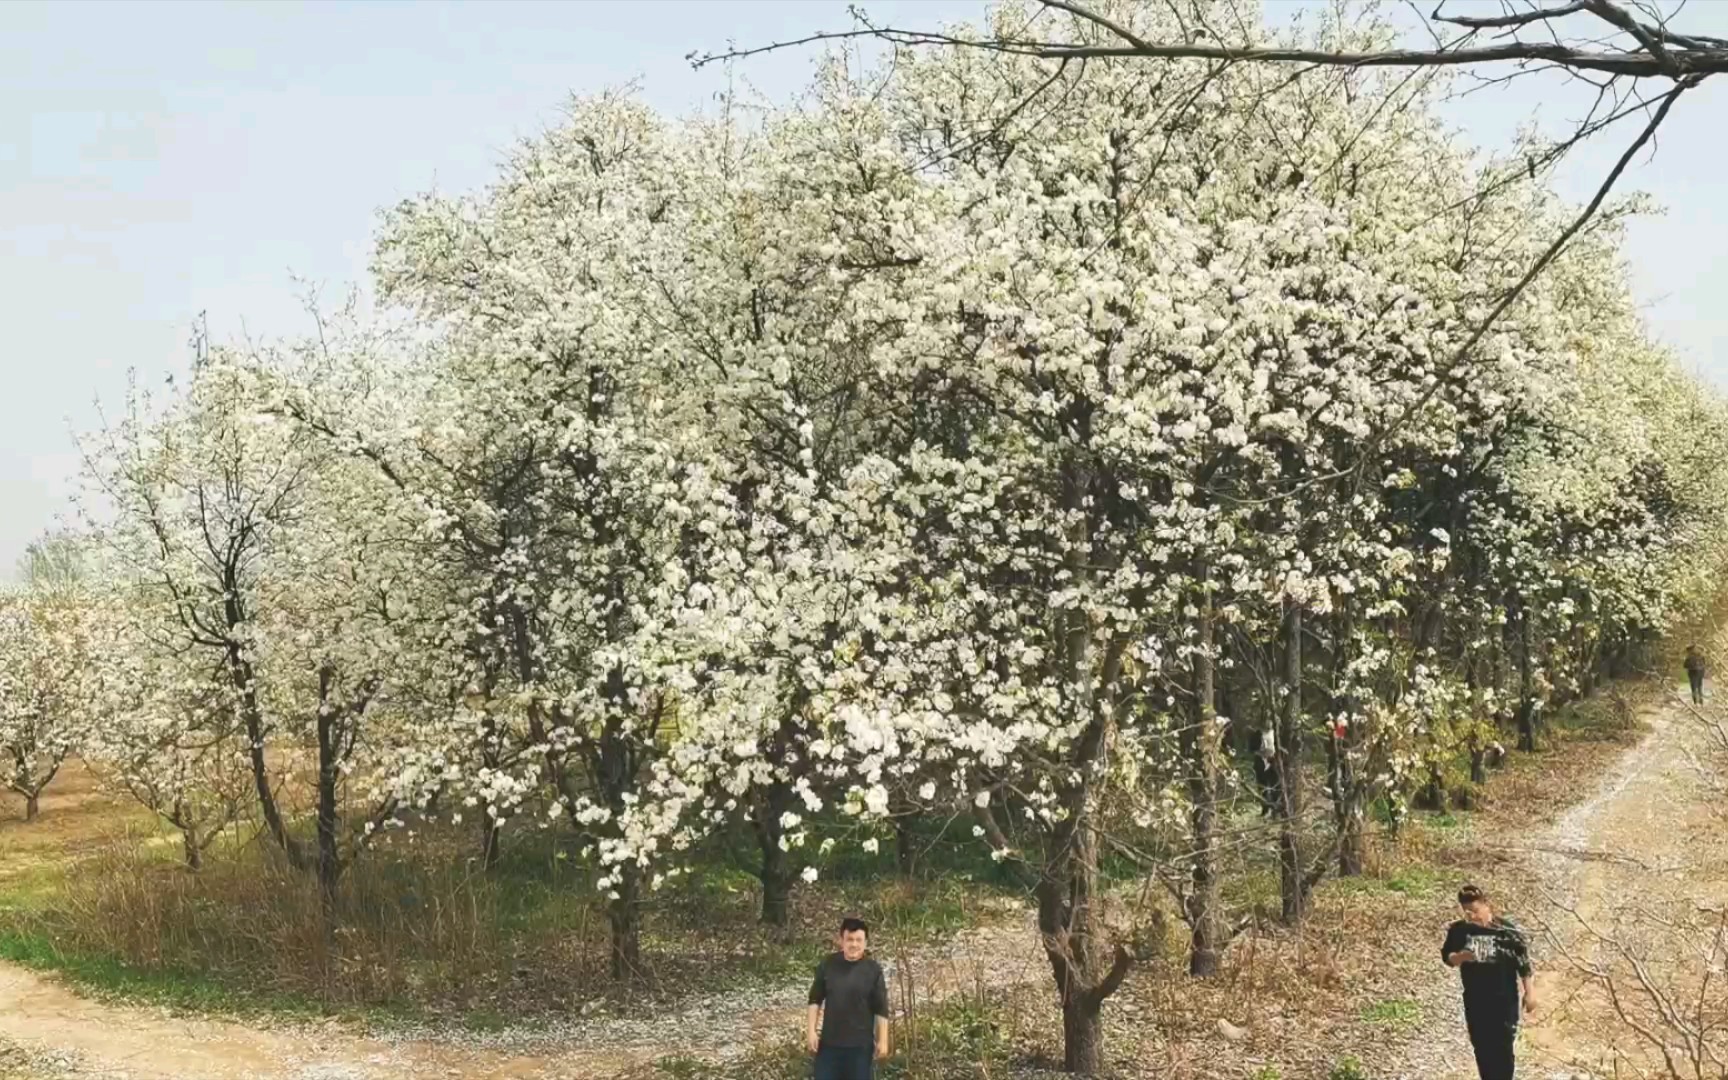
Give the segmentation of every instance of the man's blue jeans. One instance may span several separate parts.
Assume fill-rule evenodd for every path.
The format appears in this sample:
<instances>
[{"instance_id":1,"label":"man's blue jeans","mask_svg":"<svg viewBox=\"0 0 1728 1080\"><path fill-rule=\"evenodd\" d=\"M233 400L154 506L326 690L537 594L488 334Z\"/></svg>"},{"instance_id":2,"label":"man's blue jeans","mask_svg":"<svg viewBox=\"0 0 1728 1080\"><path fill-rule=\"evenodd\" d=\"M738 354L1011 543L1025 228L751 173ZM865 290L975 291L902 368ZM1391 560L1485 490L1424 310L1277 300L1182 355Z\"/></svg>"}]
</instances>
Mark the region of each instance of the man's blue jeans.
<instances>
[{"instance_id":1,"label":"man's blue jeans","mask_svg":"<svg viewBox=\"0 0 1728 1080\"><path fill-rule=\"evenodd\" d=\"M815 1058L813 1080L873 1080L874 1046L855 1047L820 1045Z\"/></svg>"}]
</instances>

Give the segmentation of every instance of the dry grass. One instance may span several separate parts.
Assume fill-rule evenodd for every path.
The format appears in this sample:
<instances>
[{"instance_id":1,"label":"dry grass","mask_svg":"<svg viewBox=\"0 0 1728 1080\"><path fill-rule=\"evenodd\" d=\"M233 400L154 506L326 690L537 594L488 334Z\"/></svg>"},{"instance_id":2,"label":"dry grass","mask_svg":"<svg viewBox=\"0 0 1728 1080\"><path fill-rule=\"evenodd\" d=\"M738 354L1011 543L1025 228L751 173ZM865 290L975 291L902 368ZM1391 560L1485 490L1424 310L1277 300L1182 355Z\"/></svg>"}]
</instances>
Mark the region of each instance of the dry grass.
<instances>
[{"instance_id":1,"label":"dry grass","mask_svg":"<svg viewBox=\"0 0 1728 1080\"><path fill-rule=\"evenodd\" d=\"M84 791L57 808L51 800L26 851L12 844L24 826L0 821L0 946L8 933L54 953L41 965L75 970L78 957L99 957L160 976L193 977L219 989L218 1006L299 1000L320 1008L405 1007L440 1014L528 1016L580 1008L605 984L605 924L581 868L547 848L519 847L493 875L473 873L463 839L423 830L415 842L388 845L360 862L345 885L340 930L329 934L310 883L257 845L228 845L199 876L179 869L172 844L142 847L137 816ZM1528 833L1578 799L1637 733L1625 710L1592 702L1555 718L1542 753L1517 756L1486 785L1483 808L1468 814L1414 815L1395 847L1377 835L1364 878L1323 883L1312 916L1300 931L1267 931L1238 940L1217 979L1196 983L1183 972L1180 941L1138 974L1107 1007L1107 1052L1123 1076L1159 1075L1175 1080L1240 1080L1268 1067L1284 1080L1321 1080L1348 1054L1372 1063L1389 1048L1452 1021L1415 999L1410 987L1432 979L1436 935L1453 913L1452 891L1464 876L1516 897L1516 881L1503 879L1516 859L1479 841ZM645 953L660 988L700 989L703 980L764 976L782 983L803 974L840 910L863 910L887 939L927 937L983 919L988 891L945 874L937 885L891 882L862 866L853 880L837 872L800 897L793 947L756 927L754 883L735 868L712 867L648 911ZM1007 991L970 993L919 1018L891 1076L1030 1076L1059 1062L1061 1024L1047 976ZM795 1047L768 1047L732 1070L671 1061L661 1075L791 1077L806 1067ZM1276 892L1263 861L1237 866L1232 887L1239 901ZM84 859L64 872L43 868L72 849ZM1220 1018L1247 1032L1239 1042L1224 1039Z\"/></svg>"},{"instance_id":2,"label":"dry grass","mask_svg":"<svg viewBox=\"0 0 1728 1080\"><path fill-rule=\"evenodd\" d=\"M1272 930L1243 937L1230 948L1218 978L1200 982L1187 977L1180 948L1136 975L1109 1008L1108 1050L1118 1076L1157 1076L1175 1080L1235 1080L1264 1075L1289 1080L1325 1080L1345 1058L1358 1057L1370 1072L1408 1042L1432 1038L1436 1026L1458 1022L1449 1012L1439 1016L1411 990L1437 971L1439 934L1455 914L1454 892L1461 881L1471 879L1519 903L1518 856L1496 846L1537 831L1595 788L1598 779L1645 730L1635 719L1638 707L1661 688L1634 687L1623 705L1607 694L1554 716L1539 754L1516 754L1488 779L1481 808L1472 814L1413 814L1395 845L1382 834L1374 836L1364 877L1322 882L1310 917L1299 931ZM1019 1008L1033 1010L1032 1034L1014 1047L1020 1060L1043 1060L1060 1053L1060 1020L1048 992L1025 997ZM1225 1038L1218 1029L1221 1018L1247 1033L1238 1043Z\"/></svg>"},{"instance_id":3,"label":"dry grass","mask_svg":"<svg viewBox=\"0 0 1728 1080\"><path fill-rule=\"evenodd\" d=\"M917 945L1000 915L995 889L962 871L916 882L885 878L879 865L839 867L819 885L796 891L793 927L778 933L758 924L759 889L731 851L710 851L708 864L650 900L644 912L643 973L627 985L609 980L608 925L591 869L545 832L514 838L491 873L478 869L472 835L421 823L380 843L345 874L334 929L326 919L312 881L244 826L218 841L198 875L181 867L177 837L132 805L103 794L83 769L73 768L51 788L37 823L0 819L0 958L66 974L88 990L219 1011L364 1012L378 1019L447 1017L482 1026L584 1010L610 999L638 1008L755 982L779 986L810 971L842 913L865 914L889 949Z\"/></svg>"},{"instance_id":4,"label":"dry grass","mask_svg":"<svg viewBox=\"0 0 1728 1080\"><path fill-rule=\"evenodd\" d=\"M7 930L16 950L49 943L63 957L104 957L124 967L212 983L229 990L235 1005L297 999L335 1009L411 1004L435 1010L465 1009L477 1002L537 1001L542 1008L563 1006L604 967L603 941L596 938L593 906L573 888L566 903L524 896L522 889L474 874L444 859L381 858L359 864L345 884L338 924L329 926L313 883L254 845L224 853L197 876L186 872L166 853L121 842L103 846L40 903L9 915Z\"/></svg>"}]
</instances>

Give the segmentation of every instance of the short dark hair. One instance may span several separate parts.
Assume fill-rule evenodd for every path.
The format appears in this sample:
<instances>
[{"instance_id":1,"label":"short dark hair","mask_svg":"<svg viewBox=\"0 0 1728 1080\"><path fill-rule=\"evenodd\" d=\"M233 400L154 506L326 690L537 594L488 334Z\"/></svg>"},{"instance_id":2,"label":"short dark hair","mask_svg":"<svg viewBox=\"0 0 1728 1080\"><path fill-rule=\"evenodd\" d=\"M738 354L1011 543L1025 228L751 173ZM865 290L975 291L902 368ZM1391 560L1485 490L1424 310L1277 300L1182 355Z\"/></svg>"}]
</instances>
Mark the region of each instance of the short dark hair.
<instances>
[{"instance_id":1,"label":"short dark hair","mask_svg":"<svg viewBox=\"0 0 1728 1080\"><path fill-rule=\"evenodd\" d=\"M1459 891L1457 895L1460 906L1468 907L1477 902L1489 902L1489 895L1484 889L1472 884L1465 884Z\"/></svg>"},{"instance_id":2,"label":"short dark hair","mask_svg":"<svg viewBox=\"0 0 1728 1080\"><path fill-rule=\"evenodd\" d=\"M868 926L863 919L855 917L847 917L842 919L840 930L842 934L854 932L864 932L868 938L869 930Z\"/></svg>"}]
</instances>

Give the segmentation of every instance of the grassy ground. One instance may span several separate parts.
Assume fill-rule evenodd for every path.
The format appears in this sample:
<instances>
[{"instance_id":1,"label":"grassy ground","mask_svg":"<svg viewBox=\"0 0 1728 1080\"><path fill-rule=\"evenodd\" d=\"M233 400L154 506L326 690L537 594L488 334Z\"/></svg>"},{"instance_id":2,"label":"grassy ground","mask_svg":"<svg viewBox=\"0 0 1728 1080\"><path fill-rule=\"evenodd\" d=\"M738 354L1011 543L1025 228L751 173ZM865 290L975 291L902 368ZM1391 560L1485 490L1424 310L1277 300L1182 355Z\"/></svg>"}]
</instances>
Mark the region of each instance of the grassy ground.
<instances>
[{"instance_id":1,"label":"grassy ground","mask_svg":"<svg viewBox=\"0 0 1728 1080\"><path fill-rule=\"evenodd\" d=\"M1109 1040L1124 1075L1158 1075L1175 1080L1256 1077L1260 1080L1339 1080L1384 1076L1380 1069L1397 1047L1431 1037L1438 1026L1458 1023L1449 979L1441 1001L1425 1000L1414 988L1433 985L1440 929L1456 916L1455 891L1467 879L1506 899L1514 912L1525 904L1515 860L1496 849L1540 831L1596 785L1597 779L1642 732L1629 711L1604 697L1561 710L1552 718L1538 754L1516 754L1490 776L1473 809L1415 814L1405 821L1396 844L1389 840L1384 824L1375 831L1367 874L1354 879L1329 878L1318 886L1311 915L1300 932L1273 931L1237 940L1218 980L1200 984L1186 977L1177 954L1132 980L1109 1015ZM1046 1036L1017 1048L1022 1057L1047 1059L1059 1049L1055 1038ZM1248 1033L1236 1042L1222 1036L1217 1024L1222 1018ZM1047 1021L1029 1030L1057 1032Z\"/></svg>"},{"instance_id":2,"label":"grassy ground","mask_svg":"<svg viewBox=\"0 0 1728 1080\"><path fill-rule=\"evenodd\" d=\"M1237 939L1218 979L1198 983L1186 976L1180 931L1172 929L1165 954L1135 975L1106 1008L1106 1047L1116 1076L1155 1076L1175 1080L1376 1080L1390 1048L1431 1037L1436 1026L1457 1021L1411 991L1417 979L1436 970L1437 930L1455 915L1455 891L1463 879L1475 880L1518 904L1519 881L1505 876L1511 863L1484 843L1485 838L1515 839L1520 830L1536 830L1565 810L1641 732L1626 709L1605 698L1563 709L1550 721L1539 753L1513 756L1476 796L1474 810L1416 813L1405 820L1395 845L1388 838L1382 813L1366 875L1321 883L1310 919L1299 933L1269 929ZM966 995L919 1011L897 1027L898 1051L878 1074L903 1080L1055 1076L1060 1063L1062 1023L1047 979L1003 991ZM632 1080L789 1080L808 1075L808 1058L794 1036L735 1061L715 1064L686 1059L667 1059ZM1249 906L1277 895L1273 869L1261 859L1234 867L1234 902ZM1221 1018L1241 1029L1235 1038L1220 1032ZM1237 827L1252 827L1252 814L1237 818Z\"/></svg>"},{"instance_id":3,"label":"grassy ground","mask_svg":"<svg viewBox=\"0 0 1728 1080\"><path fill-rule=\"evenodd\" d=\"M325 935L311 888L254 844L218 850L200 876L179 869L173 844L147 843L155 831L148 819L95 793L75 769L32 826L0 818L0 958L63 975L86 991L218 1013L357 1016L382 1024L435 1019L485 1030L539 1015L584 1014L604 982L605 923L581 863L548 841L516 842L493 874L475 874L463 858L465 838L423 829L366 857L347 884L341 931ZM1491 778L1475 809L1412 815L1392 845L1381 821L1367 876L1323 882L1303 931L1254 933L1237 940L1218 979L1196 984L1183 973L1181 934L1172 920L1164 953L1135 976L1107 1008L1107 1050L1124 1075L1271 1080L1343 1080L1372 1076L1378 1050L1447 1021L1413 993L1402 959L1431 968L1434 929L1452 913L1452 892L1465 876L1516 896L1516 882L1500 880L1505 862L1479 840L1556 816L1636 734L1623 713L1592 701L1556 715L1543 752L1515 757ZM799 888L791 933L768 933L758 926L750 844L738 838L702 853L701 871L656 899L645 919L644 951L652 976L631 1007L750 980L783 984L810 969L841 912L862 912L888 942L930 941L985 920L1014 890L973 842L954 843L932 822L922 877L898 880L891 855L843 847L825 864L820 885ZM897 1053L880 1074L901 1080L1037 1075L1059 1064L1061 1026L1046 973L1019 987L971 991L917 1009L896 1028ZM671 1057L652 1067L653 1080L765 1080L805 1075L803 1048L790 1038L721 1065ZM1247 844L1229 879L1231 904L1243 911L1276 899L1276 875L1260 844ZM1141 921L1158 896L1121 890L1124 921ZM1251 809L1232 822L1242 831L1260 827ZM1233 1040L1220 1034L1220 1018L1248 1033ZM1120 887L1127 868L1109 868Z\"/></svg>"},{"instance_id":4,"label":"grassy ground","mask_svg":"<svg viewBox=\"0 0 1728 1080\"><path fill-rule=\"evenodd\" d=\"M180 867L177 847L149 819L97 792L88 774L72 767L51 792L39 822L0 821L0 958L38 970L56 971L87 992L226 1014L332 1015L364 1018L376 1024L445 1020L483 1029L606 1006L607 926L590 867L543 832L512 841L491 873L478 872L465 846L472 837L423 825L367 854L345 878L338 928L329 933L313 886L262 845L237 839L219 844L196 876ZM861 913L884 940L915 946L980 922L1009 888L1001 870L970 843L954 843L939 821L920 834L926 872L912 880L897 876L893 854L842 846L822 862L822 881L795 891L794 924L782 933L758 924L759 889L748 869L755 849L739 837L710 844L693 871L653 897L644 914L644 977L626 989L633 1007L755 982L782 984L812 969L842 914Z\"/></svg>"},{"instance_id":5,"label":"grassy ground","mask_svg":"<svg viewBox=\"0 0 1728 1080\"><path fill-rule=\"evenodd\" d=\"M1014 1064L1012 1007L1001 1002L964 994L920 1011L898 1023L896 1037L900 1040L895 1053L876 1068L878 1080L934 1080L952 1077L988 1077L1002 1075ZM811 1059L797 1039L763 1046L738 1061L716 1064L686 1057L664 1058L630 1080L777 1080L808 1077Z\"/></svg>"}]
</instances>

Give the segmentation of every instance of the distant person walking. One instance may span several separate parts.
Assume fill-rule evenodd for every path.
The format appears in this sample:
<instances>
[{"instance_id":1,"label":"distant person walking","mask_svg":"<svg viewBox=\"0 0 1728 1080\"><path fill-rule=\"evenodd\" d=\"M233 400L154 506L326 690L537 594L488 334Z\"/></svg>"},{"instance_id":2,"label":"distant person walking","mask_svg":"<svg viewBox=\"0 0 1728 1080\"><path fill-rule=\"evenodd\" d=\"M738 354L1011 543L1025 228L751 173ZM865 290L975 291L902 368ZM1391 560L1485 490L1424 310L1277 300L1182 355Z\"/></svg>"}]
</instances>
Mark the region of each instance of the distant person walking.
<instances>
[{"instance_id":1,"label":"distant person walking","mask_svg":"<svg viewBox=\"0 0 1728 1080\"><path fill-rule=\"evenodd\" d=\"M808 997L807 1045L814 1058L814 1080L872 1080L875 1060L885 1058L889 1052L889 1010L885 974L881 966L867 955L869 927L860 918L844 918L837 939L838 950L819 963Z\"/></svg>"},{"instance_id":2,"label":"distant person walking","mask_svg":"<svg viewBox=\"0 0 1728 1080\"><path fill-rule=\"evenodd\" d=\"M1466 1022L1481 1080L1513 1080L1515 1064L1514 1048L1521 1016L1534 1009L1528 944L1522 931L1512 921L1497 917L1486 893L1475 885L1465 885L1457 895L1464 917L1450 926L1441 950L1444 962L1460 971Z\"/></svg>"},{"instance_id":3,"label":"distant person walking","mask_svg":"<svg viewBox=\"0 0 1728 1080\"><path fill-rule=\"evenodd\" d=\"M1703 705L1703 686L1706 667L1704 658L1697 646L1693 645L1688 647L1684 662L1690 683L1692 703L1696 705Z\"/></svg>"},{"instance_id":4,"label":"distant person walking","mask_svg":"<svg viewBox=\"0 0 1728 1080\"><path fill-rule=\"evenodd\" d=\"M1249 749L1253 759L1253 767L1260 796L1262 817L1269 817L1275 814L1280 804L1282 796L1277 769L1273 763L1274 750L1261 730L1252 730L1249 735Z\"/></svg>"}]
</instances>

